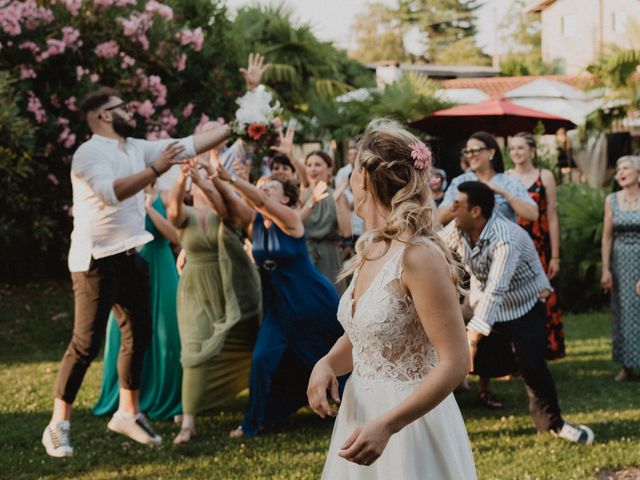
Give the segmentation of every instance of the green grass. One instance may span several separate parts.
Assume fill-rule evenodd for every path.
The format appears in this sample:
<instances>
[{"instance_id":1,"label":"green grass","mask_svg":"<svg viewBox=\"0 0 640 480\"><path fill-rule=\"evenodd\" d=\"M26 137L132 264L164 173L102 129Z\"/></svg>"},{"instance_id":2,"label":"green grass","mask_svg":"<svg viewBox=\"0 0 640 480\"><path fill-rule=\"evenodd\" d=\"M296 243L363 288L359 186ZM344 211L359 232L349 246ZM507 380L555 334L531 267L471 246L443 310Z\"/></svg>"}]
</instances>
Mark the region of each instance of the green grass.
<instances>
[{"instance_id":1,"label":"green grass","mask_svg":"<svg viewBox=\"0 0 640 480\"><path fill-rule=\"evenodd\" d=\"M50 414L51 394L58 363L66 346L72 322L72 296L68 283L31 285L20 289L5 287L0 292L0 478L153 479L186 478L219 479L301 479L319 478L333 425L315 417L307 410L302 410L278 430L240 442L227 440L227 432L239 424L247 397L241 397L220 407L199 421L199 439L191 445L175 449L170 442L178 427L168 422L154 422L166 442L159 448L144 447L106 430L106 418L95 418L88 409L97 400L102 362L97 362L89 371L78 398L73 418L74 458L66 460L48 458L40 444L40 436ZM480 409L472 393L458 396L473 447L480 479L592 479L599 470L640 466L640 383L617 384L611 380L619 367L611 362L609 318L606 313L569 316L565 318L569 357L551 365L557 383L564 414L570 420L591 425L596 433L596 444L588 447L572 445L535 432L527 410L527 397L520 379L494 383L494 389L508 407L496 414Z\"/></svg>"}]
</instances>

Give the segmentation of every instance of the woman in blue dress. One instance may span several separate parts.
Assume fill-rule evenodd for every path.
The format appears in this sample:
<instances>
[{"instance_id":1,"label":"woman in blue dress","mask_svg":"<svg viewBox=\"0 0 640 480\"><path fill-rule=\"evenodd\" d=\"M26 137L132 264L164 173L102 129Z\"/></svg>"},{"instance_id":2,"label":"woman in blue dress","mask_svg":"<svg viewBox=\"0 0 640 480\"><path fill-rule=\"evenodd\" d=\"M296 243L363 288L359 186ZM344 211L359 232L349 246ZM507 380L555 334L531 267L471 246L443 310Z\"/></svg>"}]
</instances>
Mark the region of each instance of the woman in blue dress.
<instances>
[{"instance_id":1,"label":"woman in blue dress","mask_svg":"<svg viewBox=\"0 0 640 480\"><path fill-rule=\"evenodd\" d=\"M314 364L329 351L332 345L344 333L336 317L339 299L334 286L312 263L308 253L303 222L294 208L298 200L298 190L293 184L278 178L267 177L260 180L257 187L218 166L218 174L221 180L228 181L257 212L252 228L253 257L260 270L264 315L252 357L249 404L242 425L229 434L233 438L256 435L266 426L281 422L306 403L306 389L309 376ZM315 200L320 201L325 193L317 191Z\"/></svg>"}]
</instances>

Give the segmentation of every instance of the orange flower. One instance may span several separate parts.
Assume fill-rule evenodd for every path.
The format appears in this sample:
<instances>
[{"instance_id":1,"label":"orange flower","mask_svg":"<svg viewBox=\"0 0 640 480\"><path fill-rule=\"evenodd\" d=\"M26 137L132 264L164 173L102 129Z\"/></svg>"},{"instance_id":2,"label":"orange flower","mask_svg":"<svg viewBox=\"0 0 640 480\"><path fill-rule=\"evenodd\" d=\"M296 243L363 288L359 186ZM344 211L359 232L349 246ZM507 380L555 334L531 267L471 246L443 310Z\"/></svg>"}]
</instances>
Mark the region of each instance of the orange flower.
<instances>
[{"instance_id":1,"label":"orange flower","mask_svg":"<svg viewBox=\"0 0 640 480\"><path fill-rule=\"evenodd\" d=\"M257 140L264 135L267 131L267 129L265 125L260 123L254 123L250 125L249 125L247 129L247 133L250 138L254 140Z\"/></svg>"}]
</instances>

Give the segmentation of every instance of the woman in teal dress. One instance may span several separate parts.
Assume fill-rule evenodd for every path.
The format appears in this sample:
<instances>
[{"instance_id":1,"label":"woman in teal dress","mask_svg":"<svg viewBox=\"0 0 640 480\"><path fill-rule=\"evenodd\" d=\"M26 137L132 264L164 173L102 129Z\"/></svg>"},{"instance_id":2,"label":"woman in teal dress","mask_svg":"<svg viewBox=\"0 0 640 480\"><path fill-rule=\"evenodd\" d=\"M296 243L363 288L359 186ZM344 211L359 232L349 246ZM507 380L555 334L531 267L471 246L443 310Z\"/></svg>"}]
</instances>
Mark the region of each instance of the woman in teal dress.
<instances>
[{"instance_id":1,"label":"woman in teal dress","mask_svg":"<svg viewBox=\"0 0 640 480\"><path fill-rule=\"evenodd\" d=\"M166 210L161 196L151 189L146 192L146 230L153 234L154 240L146 244L140 254L148 262L151 288L152 340L144 358L140 391L140 408L149 418L162 420L171 418L181 412L180 392L182 372L179 361L180 355L180 345L176 315L176 293L178 282L178 276L170 243L178 243L177 232L166 219ZM101 391L98 401L92 410L95 415L104 415L111 414L117 410L119 398L119 388L117 372L117 359L120 346L120 331L113 313L109 319L104 354L104 364Z\"/></svg>"},{"instance_id":2,"label":"woman in teal dress","mask_svg":"<svg viewBox=\"0 0 640 480\"><path fill-rule=\"evenodd\" d=\"M226 201L212 182L206 179L199 167L209 176L214 172L205 159L184 166L170 194L168 217L178 230L180 241L186 255L186 263L179 281L177 308L182 350L181 361L183 369L182 399L183 411L181 430L174 440L175 444L187 443L196 435L195 420L197 415L234 396L247 387L253 347L258 328L260 313L260 287L257 271L244 251L239 228L231 223L231 217L238 217L238 203L242 200L235 195ZM193 180L193 207L188 207L183 203L187 176Z\"/></svg>"}]
</instances>

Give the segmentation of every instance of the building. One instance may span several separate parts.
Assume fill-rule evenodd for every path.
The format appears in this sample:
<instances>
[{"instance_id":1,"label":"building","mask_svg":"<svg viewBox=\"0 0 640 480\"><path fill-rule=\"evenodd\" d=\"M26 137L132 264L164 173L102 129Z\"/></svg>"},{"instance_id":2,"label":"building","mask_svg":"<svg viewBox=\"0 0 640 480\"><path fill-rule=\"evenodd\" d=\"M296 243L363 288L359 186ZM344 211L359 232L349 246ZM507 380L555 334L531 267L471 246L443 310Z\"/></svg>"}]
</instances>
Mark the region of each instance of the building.
<instances>
[{"instance_id":1,"label":"building","mask_svg":"<svg viewBox=\"0 0 640 480\"><path fill-rule=\"evenodd\" d=\"M606 52L607 47L613 45L623 48L632 48L629 32L630 20L640 21L640 0L539 0L529 8L528 12L541 14L542 49L542 57L545 62L558 62L565 74L575 74L596 61L601 53Z\"/></svg>"}]
</instances>

